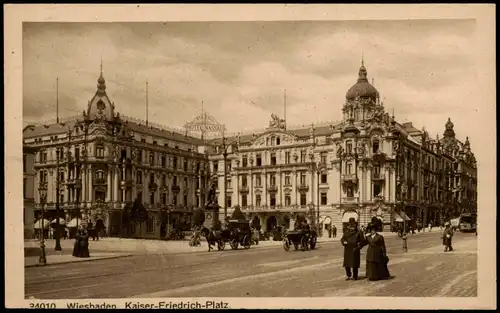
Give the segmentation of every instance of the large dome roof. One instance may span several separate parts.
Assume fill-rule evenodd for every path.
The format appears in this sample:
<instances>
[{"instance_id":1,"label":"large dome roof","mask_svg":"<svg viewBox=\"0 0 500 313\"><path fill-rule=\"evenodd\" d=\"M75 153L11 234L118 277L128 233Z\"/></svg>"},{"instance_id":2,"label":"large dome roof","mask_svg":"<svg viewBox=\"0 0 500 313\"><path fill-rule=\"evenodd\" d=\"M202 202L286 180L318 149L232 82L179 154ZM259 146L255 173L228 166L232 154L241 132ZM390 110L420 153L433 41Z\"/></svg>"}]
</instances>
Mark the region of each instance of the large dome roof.
<instances>
[{"instance_id":1,"label":"large dome roof","mask_svg":"<svg viewBox=\"0 0 500 313\"><path fill-rule=\"evenodd\" d=\"M352 86L346 93L346 100L353 100L358 97L363 98L370 98L375 100L379 97L379 93L376 88L369 83L367 77L367 73L366 69L363 64L362 64L359 70L357 83Z\"/></svg>"}]
</instances>

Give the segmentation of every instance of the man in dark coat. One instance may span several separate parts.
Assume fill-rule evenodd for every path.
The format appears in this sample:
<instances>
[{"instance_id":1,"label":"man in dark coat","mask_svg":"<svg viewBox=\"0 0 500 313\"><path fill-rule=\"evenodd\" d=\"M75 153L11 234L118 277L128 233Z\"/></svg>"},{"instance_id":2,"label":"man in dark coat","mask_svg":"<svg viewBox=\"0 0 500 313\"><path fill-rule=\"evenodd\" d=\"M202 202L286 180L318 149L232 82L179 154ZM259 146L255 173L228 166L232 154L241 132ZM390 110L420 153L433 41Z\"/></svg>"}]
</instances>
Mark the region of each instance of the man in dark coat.
<instances>
[{"instance_id":1,"label":"man in dark coat","mask_svg":"<svg viewBox=\"0 0 500 313\"><path fill-rule=\"evenodd\" d=\"M361 232L357 229L357 224L355 218L350 218L348 224L346 231L341 238L341 242L344 247L344 259L343 266L346 271L347 279L345 280L350 280L352 275L354 280L358 280L358 270L360 266L360 248L363 241L363 236Z\"/></svg>"},{"instance_id":2,"label":"man in dark coat","mask_svg":"<svg viewBox=\"0 0 500 313\"><path fill-rule=\"evenodd\" d=\"M451 251L453 251L452 244L453 231L450 226L450 224L451 223L447 222L445 224L445 229L442 236L443 244L445 247L444 252Z\"/></svg>"}]
</instances>

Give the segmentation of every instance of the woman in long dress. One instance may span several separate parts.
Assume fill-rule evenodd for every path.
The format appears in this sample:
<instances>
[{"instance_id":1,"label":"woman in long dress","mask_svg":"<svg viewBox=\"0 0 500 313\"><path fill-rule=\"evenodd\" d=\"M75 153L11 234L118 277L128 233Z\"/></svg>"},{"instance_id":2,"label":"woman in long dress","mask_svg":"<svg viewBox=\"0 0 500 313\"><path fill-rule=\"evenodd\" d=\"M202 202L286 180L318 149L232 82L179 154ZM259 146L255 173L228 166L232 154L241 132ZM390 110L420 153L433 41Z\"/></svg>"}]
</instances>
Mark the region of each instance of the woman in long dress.
<instances>
[{"instance_id":1,"label":"woman in long dress","mask_svg":"<svg viewBox=\"0 0 500 313\"><path fill-rule=\"evenodd\" d=\"M75 241L72 255L75 257L81 257L81 249L80 247L81 233L80 229L78 229L75 236Z\"/></svg>"},{"instance_id":2,"label":"woman in long dress","mask_svg":"<svg viewBox=\"0 0 500 313\"><path fill-rule=\"evenodd\" d=\"M80 257L84 258L88 258L89 256L89 236L86 230L83 229L81 232L80 237L80 246L81 252Z\"/></svg>"},{"instance_id":3,"label":"woman in long dress","mask_svg":"<svg viewBox=\"0 0 500 313\"><path fill-rule=\"evenodd\" d=\"M368 247L366 257L366 276L370 281L374 281L386 279L390 279L390 274L387 266L388 260L384 237L377 232L378 228L375 223L371 223L370 227L370 233L366 236L365 243Z\"/></svg>"}]
</instances>

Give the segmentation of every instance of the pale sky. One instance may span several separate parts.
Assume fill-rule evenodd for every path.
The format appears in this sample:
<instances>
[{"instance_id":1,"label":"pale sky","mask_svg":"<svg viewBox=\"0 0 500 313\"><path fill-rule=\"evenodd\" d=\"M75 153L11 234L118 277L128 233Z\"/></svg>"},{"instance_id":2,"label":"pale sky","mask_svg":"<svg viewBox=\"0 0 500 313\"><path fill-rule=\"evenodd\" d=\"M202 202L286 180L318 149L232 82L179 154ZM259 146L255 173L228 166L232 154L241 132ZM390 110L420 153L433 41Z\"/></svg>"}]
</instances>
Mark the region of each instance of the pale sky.
<instances>
[{"instance_id":1,"label":"pale sky","mask_svg":"<svg viewBox=\"0 0 500 313\"><path fill-rule=\"evenodd\" d=\"M55 119L56 77L59 77L59 114L63 117L83 112L95 92L101 59L109 98L115 102L117 113L145 119L145 81L149 81L149 119L154 122L178 128L201 113L202 100L206 111L233 132L267 127L271 112L283 116L283 90L287 89L287 124L309 124L313 122L340 120L346 92L356 81L362 54L370 83L373 78L388 111L394 109L397 121L412 121L419 130L424 126L432 137L442 136L447 118L451 117L460 140L469 135L473 149L478 140L470 130L470 121L478 117L475 105L479 96L473 92L477 71L473 40L476 27L475 20L423 20L419 21L275 22L184 22L152 23L25 23L23 33L24 100L23 113L25 122Z\"/></svg>"}]
</instances>

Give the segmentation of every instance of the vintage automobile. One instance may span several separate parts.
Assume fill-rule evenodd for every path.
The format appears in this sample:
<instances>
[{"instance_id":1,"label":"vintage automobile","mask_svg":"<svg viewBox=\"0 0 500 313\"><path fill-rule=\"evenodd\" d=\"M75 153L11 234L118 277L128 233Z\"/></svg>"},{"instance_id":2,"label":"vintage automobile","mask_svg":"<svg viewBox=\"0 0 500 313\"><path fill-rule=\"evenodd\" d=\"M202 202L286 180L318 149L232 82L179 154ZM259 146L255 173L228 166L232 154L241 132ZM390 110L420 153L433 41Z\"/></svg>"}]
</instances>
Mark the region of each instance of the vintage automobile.
<instances>
[{"instance_id":1,"label":"vintage automobile","mask_svg":"<svg viewBox=\"0 0 500 313\"><path fill-rule=\"evenodd\" d=\"M283 247L285 251L289 251L291 246L293 245L295 250L301 249L303 251L311 250L315 249L317 241L317 234L315 230L298 229L291 231L287 231L283 240Z\"/></svg>"}]
</instances>

